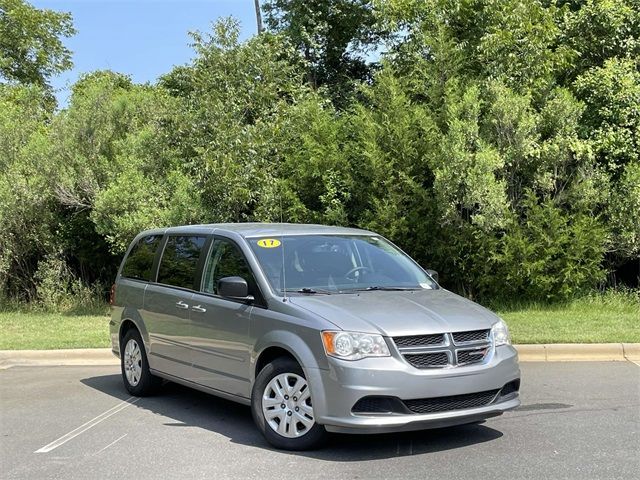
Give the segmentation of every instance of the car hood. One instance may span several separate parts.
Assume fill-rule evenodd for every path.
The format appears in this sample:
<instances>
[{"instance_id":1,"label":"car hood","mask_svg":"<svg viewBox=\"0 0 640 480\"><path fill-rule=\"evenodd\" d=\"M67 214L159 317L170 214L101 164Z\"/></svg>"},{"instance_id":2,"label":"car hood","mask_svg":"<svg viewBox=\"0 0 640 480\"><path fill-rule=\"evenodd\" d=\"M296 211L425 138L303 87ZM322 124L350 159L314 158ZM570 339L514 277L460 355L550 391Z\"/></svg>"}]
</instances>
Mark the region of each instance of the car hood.
<instances>
[{"instance_id":1,"label":"car hood","mask_svg":"<svg viewBox=\"0 0 640 480\"><path fill-rule=\"evenodd\" d=\"M490 328L499 318L487 309L467 299L441 288L436 290L392 291L372 291L353 294L344 294L301 296L290 297L290 302L324 318L344 330L372 333L378 333L389 336L414 335L484 329Z\"/></svg>"}]
</instances>

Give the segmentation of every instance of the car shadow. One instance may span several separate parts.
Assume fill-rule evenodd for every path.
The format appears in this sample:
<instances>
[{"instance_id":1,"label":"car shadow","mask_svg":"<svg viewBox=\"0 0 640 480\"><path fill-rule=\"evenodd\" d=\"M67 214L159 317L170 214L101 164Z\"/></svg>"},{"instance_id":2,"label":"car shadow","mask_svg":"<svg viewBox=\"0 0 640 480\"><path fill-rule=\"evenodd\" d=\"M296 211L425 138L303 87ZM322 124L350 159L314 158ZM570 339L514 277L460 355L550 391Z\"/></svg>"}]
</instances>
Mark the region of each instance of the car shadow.
<instances>
[{"instance_id":1,"label":"car shadow","mask_svg":"<svg viewBox=\"0 0 640 480\"><path fill-rule=\"evenodd\" d=\"M307 457L325 461L338 462L377 460L394 457L432 453L462 448L495 440L503 436L502 432L481 424L472 424L461 426L412 432L369 435L344 435L332 434L326 446L318 450L302 452L281 452L287 454ZM267 443L254 425L249 407L229 401L167 381L156 396L146 397L138 401L134 406L171 419L163 424L170 427L181 427L194 426L223 435L235 443L276 451ZM86 378L81 380L83 384L119 399L124 400L131 397L123 386L121 375L106 375Z\"/></svg>"}]
</instances>

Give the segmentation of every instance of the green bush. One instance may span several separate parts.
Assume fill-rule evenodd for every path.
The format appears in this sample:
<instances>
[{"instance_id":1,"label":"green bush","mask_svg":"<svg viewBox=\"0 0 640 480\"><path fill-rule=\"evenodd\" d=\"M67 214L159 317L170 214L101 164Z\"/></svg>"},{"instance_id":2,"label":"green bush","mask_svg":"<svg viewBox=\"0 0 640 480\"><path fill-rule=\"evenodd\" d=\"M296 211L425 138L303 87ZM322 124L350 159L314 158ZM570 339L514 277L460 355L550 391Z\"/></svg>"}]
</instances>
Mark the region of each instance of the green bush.
<instances>
[{"instance_id":1,"label":"green bush","mask_svg":"<svg viewBox=\"0 0 640 480\"><path fill-rule=\"evenodd\" d=\"M74 274L63 259L55 256L48 256L39 262L35 275L36 288L36 298L34 304L38 309L51 312L58 311L95 311L105 304L102 298L100 285L96 284L91 287L87 286L78 278Z\"/></svg>"},{"instance_id":2,"label":"green bush","mask_svg":"<svg viewBox=\"0 0 640 480\"><path fill-rule=\"evenodd\" d=\"M565 300L584 293L602 284L606 273L601 264L607 243L606 231L596 217L582 213L569 214L549 201L539 204L533 195L529 194L523 204L523 220L512 219L503 236L498 240L496 252L490 260L492 273L483 278L487 297L506 298L523 298L548 301Z\"/></svg>"}]
</instances>

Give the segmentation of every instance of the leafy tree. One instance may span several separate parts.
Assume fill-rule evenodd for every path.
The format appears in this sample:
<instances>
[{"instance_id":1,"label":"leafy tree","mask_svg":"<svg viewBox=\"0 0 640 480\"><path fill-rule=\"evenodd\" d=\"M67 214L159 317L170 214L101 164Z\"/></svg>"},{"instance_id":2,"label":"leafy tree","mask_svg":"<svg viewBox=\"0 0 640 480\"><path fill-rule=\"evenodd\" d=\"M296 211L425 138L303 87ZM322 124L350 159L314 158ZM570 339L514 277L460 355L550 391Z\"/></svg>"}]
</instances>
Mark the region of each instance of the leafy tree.
<instances>
[{"instance_id":1,"label":"leafy tree","mask_svg":"<svg viewBox=\"0 0 640 480\"><path fill-rule=\"evenodd\" d=\"M179 209L188 212L198 211L196 199L191 200L182 192L192 187L180 173L180 162L175 148L168 144L164 128L169 128L176 110L176 102L162 89L135 85L125 76L111 72L97 72L82 78L74 87L69 108L58 115L53 124L48 155L53 159L52 169L47 173L56 201L67 215L87 214L96 232L106 240L114 253L121 254L135 234L142 229L180 221L187 222L200 217L196 214L176 219L174 212Z\"/></svg>"},{"instance_id":2,"label":"leafy tree","mask_svg":"<svg viewBox=\"0 0 640 480\"><path fill-rule=\"evenodd\" d=\"M640 5L637 0L582 0L562 10L562 15L558 22L561 30L561 37L558 42L564 45L573 52L572 57L573 61L569 69L570 79L593 67L602 67L607 60L612 58L637 60L640 55Z\"/></svg>"},{"instance_id":3,"label":"leafy tree","mask_svg":"<svg viewBox=\"0 0 640 480\"><path fill-rule=\"evenodd\" d=\"M492 292L501 291L504 298L521 296L541 300L563 300L587 291L604 280L605 272L600 265L606 248L607 234L598 218L586 213L570 214L550 200L541 203L528 191L522 203L523 219L512 219L503 237L498 240L495 253L489 258L492 274L481 277L479 283L485 297Z\"/></svg>"},{"instance_id":4,"label":"leafy tree","mask_svg":"<svg viewBox=\"0 0 640 480\"><path fill-rule=\"evenodd\" d=\"M326 85L331 96L339 105L344 106L347 98L353 90L353 82L368 79L372 68L366 56L382 38L383 33L378 27L376 17L371 0L325 0L310 2L303 0L268 0L264 5L267 26L272 32L283 33L303 55L308 67L307 81L314 87Z\"/></svg>"},{"instance_id":5,"label":"leafy tree","mask_svg":"<svg viewBox=\"0 0 640 480\"><path fill-rule=\"evenodd\" d=\"M640 163L634 162L626 165L620 179L611 193L611 200L609 204L609 214L612 236L611 249L616 256L619 263L640 258Z\"/></svg>"},{"instance_id":6,"label":"leafy tree","mask_svg":"<svg viewBox=\"0 0 640 480\"><path fill-rule=\"evenodd\" d=\"M7 82L14 83L34 84L42 86L46 86L50 77L67 69L72 67L71 53L62 42L61 37L69 37L75 34L71 15L47 9L36 9L24 0L0 0L0 77Z\"/></svg>"},{"instance_id":7,"label":"leafy tree","mask_svg":"<svg viewBox=\"0 0 640 480\"><path fill-rule=\"evenodd\" d=\"M585 250L585 266L591 272L562 280L572 286L557 293L560 298L589 285L595 286L604 272L603 258L611 237L603 227L610 220L593 214L607 208L612 178L602 166L613 160L611 153L598 148L593 134L585 128L585 120L597 112L592 98L611 106L621 107L636 96L607 98L622 90L610 84L592 91L582 86L593 72L574 86L565 73L577 64L575 46L566 42L565 17L576 14L581 9L537 2L447 1L388 0L378 4L388 28L404 31L388 57L392 69L412 101L428 106L440 133L437 156L429 162L435 181L428 194L434 200L431 218L421 220L446 241L433 241L431 259L444 273L443 277L469 295L495 295L500 290L495 284L487 287L482 279L498 275L498 281L506 282L502 268L527 258L507 255L505 248L518 238L528 238L539 259L545 258L542 237L531 237L530 217L542 225L547 214L549 226L577 236L573 244L587 243L598 247ZM538 298L551 298L558 287L550 283L538 290L519 287L513 293ZM595 217L599 221L593 228L563 227L563 215L573 218ZM617 132L631 123L618 122ZM633 141L621 141L633 149ZM419 229L418 224L412 224L411 230Z\"/></svg>"},{"instance_id":8,"label":"leafy tree","mask_svg":"<svg viewBox=\"0 0 640 480\"><path fill-rule=\"evenodd\" d=\"M289 107L307 94L308 88L303 81L303 71L297 54L281 38L265 33L242 44L238 41L239 27L236 21L225 20L216 24L211 34L194 33L193 37L198 55L192 65L176 69L160 82L180 99L176 120L176 130L170 134L182 160L181 170L194 182L195 193L200 197L206 212L205 221L244 221L256 218L254 212L259 211L260 219L274 218L274 200L276 196L274 176L279 164L281 146L274 138L283 127Z\"/></svg>"},{"instance_id":9,"label":"leafy tree","mask_svg":"<svg viewBox=\"0 0 640 480\"><path fill-rule=\"evenodd\" d=\"M41 166L34 158L46 145L47 125L51 118L51 113L43 99L44 94L41 88L36 86L12 86L0 85L0 221L3 225L0 235L0 288L3 293L24 299L34 287L32 274L42 253L53 249L55 231L51 227L55 215L46 178L35 174Z\"/></svg>"},{"instance_id":10,"label":"leafy tree","mask_svg":"<svg viewBox=\"0 0 640 480\"><path fill-rule=\"evenodd\" d=\"M575 83L575 89L587 107L584 112L582 121L583 135L593 141L593 145L599 161L608 169L613 172L630 162L636 163L640 161L640 73L637 60L612 58L605 61L603 67L594 67L578 77Z\"/></svg>"}]
</instances>

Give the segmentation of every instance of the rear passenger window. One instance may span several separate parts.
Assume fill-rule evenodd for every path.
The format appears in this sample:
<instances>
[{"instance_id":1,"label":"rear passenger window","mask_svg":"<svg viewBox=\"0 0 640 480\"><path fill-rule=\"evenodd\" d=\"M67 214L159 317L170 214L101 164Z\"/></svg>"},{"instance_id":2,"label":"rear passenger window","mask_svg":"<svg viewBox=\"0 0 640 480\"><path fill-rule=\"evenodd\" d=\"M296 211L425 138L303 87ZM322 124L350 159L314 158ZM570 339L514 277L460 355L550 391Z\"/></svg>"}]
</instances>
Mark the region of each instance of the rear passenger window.
<instances>
[{"instance_id":1,"label":"rear passenger window","mask_svg":"<svg viewBox=\"0 0 640 480\"><path fill-rule=\"evenodd\" d=\"M163 235L151 235L142 238L134 245L126 260L122 270L122 276L133 279L137 279L147 281L151 279L152 268L156 252Z\"/></svg>"},{"instance_id":2,"label":"rear passenger window","mask_svg":"<svg viewBox=\"0 0 640 480\"><path fill-rule=\"evenodd\" d=\"M157 282L183 288L194 289L195 275L199 258L206 239L204 236L169 236L163 253L159 268Z\"/></svg>"}]
</instances>

